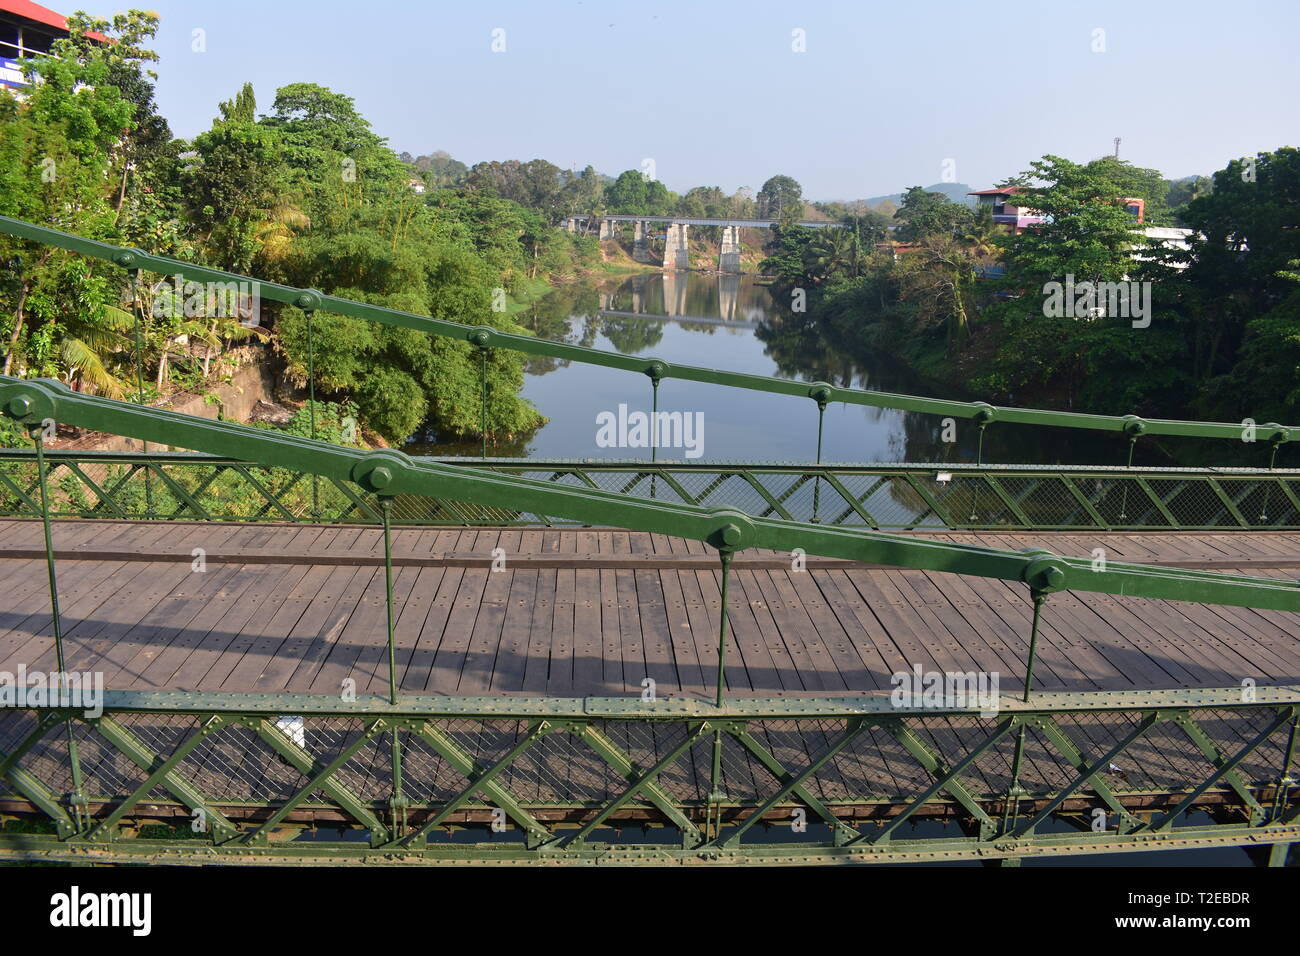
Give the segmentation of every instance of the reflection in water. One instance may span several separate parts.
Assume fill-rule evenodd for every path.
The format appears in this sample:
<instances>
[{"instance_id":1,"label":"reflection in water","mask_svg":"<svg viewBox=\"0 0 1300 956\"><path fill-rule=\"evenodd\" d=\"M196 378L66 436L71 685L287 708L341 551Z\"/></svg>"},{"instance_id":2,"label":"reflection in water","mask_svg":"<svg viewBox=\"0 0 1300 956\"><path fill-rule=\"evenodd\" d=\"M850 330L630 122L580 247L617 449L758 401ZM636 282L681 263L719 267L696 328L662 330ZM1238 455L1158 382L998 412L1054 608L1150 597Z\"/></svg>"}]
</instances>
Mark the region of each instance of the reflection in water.
<instances>
[{"instance_id":1,"label":"reflection in water","mask_svg":"<svg viewBox=\"0 0 1300 956\"><path fill-rule=\"evenodd\" d=\"M518 322L539 337L683 364L842 386L959 399L970 399L917 378L897 361L843 342L807 312L795 313L774 300L767 287L751 276L686 273L645 273L601 283L575 283L556 288L517 316ZM644 451L597 448L595 416L623 404L649 411L651 395L649 379L633 373L550 358L526 357L524 394L550 421L532 435L488 448L490 455L506 457L571 458L645 457ZM705 460L808 462L815 458L817 414L813 401L668 379L660 387L660 410L705 413ZM975 461L978 431L970 421L959 420L954 444L941 441L942 420L935 416L838 403L825 411L824 462ZM1011 463L1122 463L1127 448L1120 439L997 423L984 435L984 461ZM428 434L416 436L407 450L416 454L479 455L479 442L441 443ZM680 457L680 450L663 449L660 459Z\"/></svg>"}]
</instances>

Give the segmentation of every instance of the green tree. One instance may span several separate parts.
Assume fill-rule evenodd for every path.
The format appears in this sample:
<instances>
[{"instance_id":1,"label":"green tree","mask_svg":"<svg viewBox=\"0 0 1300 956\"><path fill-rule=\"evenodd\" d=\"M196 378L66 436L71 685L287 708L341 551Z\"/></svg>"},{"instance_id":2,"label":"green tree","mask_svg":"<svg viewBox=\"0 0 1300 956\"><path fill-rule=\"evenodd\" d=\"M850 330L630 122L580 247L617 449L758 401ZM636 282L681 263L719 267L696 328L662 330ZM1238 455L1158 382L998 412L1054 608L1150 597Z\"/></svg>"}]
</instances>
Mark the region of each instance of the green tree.
<instances>
[{"instance_id":1,"label":"green tree","mask_svg":"<svg viewBox=\"0 0 1300 956\"><path fill-rule=\"evenodd\" d=\"M118 238L116 223L135 107L110 80L114 70L155 58L139 45L151 36L157 20L134 10L108 21L75 16L69 22L70 37L55 42L51 56L24 62L25 73L35 83L23 102L0 94L0 213L110 242ZM120 333L130 316L122 311L124 285L120 271L100 263L89 263L61 250L6 238L0 241L0 261L9 263L9 289L13 291L4 311L4 332L8 334L2 372L54 376L115 396L123 392L115 367L126 344ZM111 42L99 42L88 36L91 31L103 33Z\"/></svg>"},{"instance_id":2,"label":"green tree","mask_svg":"<svg viewBox=\"0 0 1300 956\"><path fill-rule=\"evenodd\" d=\"M672 214L675 198L660 181L649 179L640 170L627 170L620 174L614 183L610 184L606 190L605 197L608 210L616 214L668 215Z\"/></svg>"},{"instance_id":3,"label":"green tree","mask_svg":"<svg viewBox=\"0 0 1300 956\"><path fill-rule=\"evenodd\" d=\"M784 175L777 175L768 179L761 188L757 196L757 209L759 218L780 220L784 223L801 219L803 214L802 186L791 177Z\"/></svg>"},{"instance_id":4,"label":"green tree","mask_svg":"<svg viewBox=\"0 0 1300 956\"><path fill-rule=\"evenodd\" d=\"M1293 359L1300 314L1295 281L1295 260L1300 259L1300 216L1300 149L1285 147L1231 163L1214 175L1213 189L1186 204L1181 213L1194 232L1190 239L1187 268L1179 275L1179 305L1190 320L1196 372L1205 382L1198 406L1205 414L1239 420L1250 415L1290 422L1300 416L1296 393L1300 383Z\"/></svg>"},{"instance_id":5,"label":"green tree","mask_svg":"<svg viewBox=\"0 0 1300 956\"><path fill-rule=\"evenodd\" d=\"M895 236L903 242L915 242L925 237L961 234L972 222L972 213L965 205L953 202L941 193L927 192L920 186L907 189L894 218L899 225Z\"/></svg>"},{"instance_id":6,"label":"green tree","mask_svg":"<svg viewBox=\"0 0 1300 956\"><path fill-rule=\"evenodd\" d=\"M1136 176L1126 164L1110 159L1081 165L1051 154L1032 164L1023 179L1037 183L1017 193L1017 203L1046 217L1041 225L1005 239L1003 259L1007 269L1006 287L1017 290L1018 297L991 307L988 318L1001 324L1003 335L989 373L976 380L977 388L1005 394L1030 389L1052 392L1052 399L1072 408L1077 402L1094 411L1127 412L1156 396L1175 393L1184 388L1187 375L1181 339L1166 321L1153 321L1152 328L1137 330L1126 317L1078 318L1070 308L1055 315L1043 307L1049 283L1120 282L1136 277L1139 267L1132 254L1140 241L1137 225L1124 208L1123 199L1132 195Z\"/></svg>"},{"instance_id":7,"label":"green tree","mask_svg":"<svg viewBox=\"0 0 1300 956\"><path fill-rule=\"evenodd\" d=\"M308 225L305 214L288 215L282 200L286 174L283 148L274 131L256 122L254 91L246 82L234 99L219 104L220 115L211 128L194 139L195 162L185 172L192 219L200 231L206 260L225 270L250 273L264 242L289 238L272 228L276 224ZM277 245L272 257L277 259L282 251Z\"/></svg>"}]
</instances>

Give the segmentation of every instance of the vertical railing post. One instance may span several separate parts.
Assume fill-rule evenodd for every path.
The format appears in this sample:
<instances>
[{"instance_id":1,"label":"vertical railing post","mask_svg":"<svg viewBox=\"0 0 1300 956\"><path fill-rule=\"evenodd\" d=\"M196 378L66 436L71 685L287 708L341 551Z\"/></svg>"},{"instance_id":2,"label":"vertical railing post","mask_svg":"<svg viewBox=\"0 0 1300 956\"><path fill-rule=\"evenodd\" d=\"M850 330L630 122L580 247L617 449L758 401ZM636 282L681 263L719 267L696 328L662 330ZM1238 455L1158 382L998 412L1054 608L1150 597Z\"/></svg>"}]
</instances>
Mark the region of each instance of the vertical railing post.
<instances>
[{"instance_id":1,"label":"vertical railing post","mask_svg":"<svg viewBox=\"0 0 1300 956\"><path fill-rule=\"evenodd\" d=\"M35 444L40 494L43 532L57 668L59 679L59 706L71 704L70 691L63 644L63 634L58 594L57 575L52 537L48 483L48 469L43 447L43 433L45 426L44 422L31 426L30 434ZM78 832L89 823L88 804L84 796L78 749L70 715L65 721L72 783L70 800Z\"/></svg>"},{"instance_id":2,"label":"vertical railing post","mask_svg":"<svg viewBox=\"0 0 1300 956\"><path fill-rule=\"evenodd\" d=\"M1286 807L1291 787L1296 781L1291 774L1291 768L1294 757L1298 726L1300 722L1300 711L1296 711L1292 718L1282 764L1275 793L1271 817L1274 823L1279 821Z\"/></svg>"},{"instance_id":3,"label":"vertical railing post","mask_svg":"<svg viewBox=\"0 0 1300 956\"><path fill-rule=\"evenodd\" d=\"M729 548L723 547L719 552L722 568L720 595L719 635L715 705L719 709L723 706L725 698L725 673L727 638L729 618L729 577L734 552ZM718 839L721 827L721 801L726 798L721 788L722 731L720 727L715 730L712 753L710 789L706 811L706 836L710 839Z\"/></svg>"},{"instance_id":4,"label":"vertical railing post","mask_svg":"<svg viewBox=\"0 0 1300 956\"><path fill-rule=\"evenodd\" d=\"M309 292L298 298L298 303L305 313L307 329L308 349L308 366L309 420L310 436L312 440L317 440L317 417L314 362L315 355L314 318L316 301ZM321 514L319 503L319 477L313 473L312 478L312 518L318 520Z\"/></svg>"},{"instance_id":5,"label":"vertical railing post","mask_svg":"<svg viewBox=\"0 0 1300 956\"><path fill-rule=\"evenodd\" d=\"M143 300L140 290L140 269L130 268L129 273L131 279L135 369L137 382L137 403L142 406L146 404L143 383ZM145 457L143 466L145 483L146 517L152 519L154 515L150 464L147 457L149 450L149 441L143 440L142 446ZM173 295L183 296L183 288L174 290Z\"/></svg>"},{"instance_id":6,"label":"vertical railing post","mask_svg":"<svg viewBox=\"0 0 1300 956\"><path fill-rule=\"evenodd\" d=\"M652 466L657 460L658 442L659 438L658 399L660 382L667 369L663 362L656 360L649 363L644 372L650 379L652 387L652 408L649 421L650 433L650 455ZM657 473L652 470L651 477L651 498L657 498Z\"/></svg>"},{"instance_id":7,"label":"vertical railing post","mask_svg":"<svg viewBox=\"0 0 1300 956\"><path fill-rule=\"evenodd\" d=\"M480 421L481 443L481 458L486 458L488 426L489 392L487 373L488 345L490 341L490 333L485 329L478 329L469 336L468 341L478 349L479 356L480 386Z\"/></svg>"},{"instance_id":8,"label":"vertical railing post","mask_svg":"<svg viewBox=\"0 0 1300 956\"><path fill-rule=\"evenodd\" d=\"M993 421L995 414L994 407L985 403L976 403L980 406L974 417L977 424L977 449L976 462L977 466L982 467L982 451L985 431L989 423ZM971 511L969 519L973 527L978 518L978 500L979 484L977 480L973 486Z\"/></svg>"},{"instance_id":9,"label":"vertical railing post","mask_svg":"<svg viewBox=\"0 0 1300 956\"><path fill-rule=\"evenodd\" d=\"M404 796L402 773L402 759L399 727L394 727L391 733L392 779L392 795L390 800L393 834L394 840L404 836L407 830L407 814L408 804Z\"/></svg>"},{"instance_id":10,"label":"vertical railing post","mask_svg":"<svg viewBox=\"0 0 1300 956\"><path fill-rule=\"evenodd\" d=\"M1129 436L1129 444L1126 465L1126 469L1131 469L1137 440L1146 431L1147 424L1135 415L1125 416L1124 432ZM1119 521L1127 520L1127 504L1129 477L1122 478L1123 484L1121 510Z\"/></svg>"},{"instance_id":11,"label":"vertical railing post","mask_svg":"<svg viewBox=\"0 0 1300 956\"><path fill-rule=\"evenodd\" d=\"M1039 582L1041 586L1030 586L1033 607L1030 642L1027 657L1022 701L1028 703L1031 697L1042 611L1047 592L1042 587L1059 588L1063 582L1063 571L1050 563L1040 569L1030 566L1027 573L1029 580ZM1027 727L1021 722L1019 729L1013 759L1010 783L1007 790L1002 821L1002 833L1008 833L1013 820L1018 817L1020 799L1024 792L1018 780L1023 759ZM1019 860L1007 861L1008 865L1018 865Z\"/></svg>"},{"instance_id":12,"label":"vertical railing post","mask_svg":"<svg viewBox=\"0 0 1300 956\"><path fill-rule=\"evenodd\" d=\"M395 619L393 601L391 533L391 496L380 495L380 506L383 524L387 626L387 646L389 681L389 700L391 704L397 704L397 680L395 656Z\"/></svg>"},{"instance_id":13,"label":"vertical railing post","mask_svg":"<svg viewBox=\"0 0 1300 956\"><path fill-rule=\"evenodd\" d=\"M824 424L824 414L832 393L830 384L818 382L810 389L809 395L816 403L818 410L818 420L816 454L816 464L820 466L822 459ZM814 480L814 505L811 523L819 523L820 476L819 468Z\"/></svg>"},{"instance_id":14,"label":"vertical railing post","mask_svg":"<svg viewBox=\"0 0 1300 956\"><path fill-rule=\"evenodd\" d=\"M43 447L43 433L45 425L43 423L31 426L31 434L35 447L41 503L42 520L51 606L57 666L60 672L65 671L65 664L62 637L61 617L58 598L57 577L52 539L48 486L48 469Z\"/></svg>"},{"instance_id":15,"label":"vertical railing post","mask_svg":"<svg viewBox=\"0 0 1300 956\"><path fill-rule=\"evenodd\" d=\"M721 788L721 769L722 731L720 727L715 729L712 749L710 779L710 790L707 801L704 839L708 842L716 841L720 837L721 825L721 801L726 797Z\"/></svg>"},{"instance_id":16,"label":"vertical railing post","mask_svg":"<svg viewBox=\"0 0 1300 956\"><path fill-rule=\"evenodd\" d=\"M1280 445L1289 440L1289 432L1280 425L1273 423L1268 423L1262 426L1265 430L1271 430L1270 441L1271 447L1270 462L1268 468L1270 472L1274 471ZM1262 525L1267 523L1267 510L1271 500L1272 479L1265 482L1265 495L1262 501L1259 521Z\"/></svg>"},{"instance_id":17,"label":"vertical railing post","mask_svg":"<svg viewBox=\"0 0 1300 956\"><path fill-rule=\"evenodd\" d=\"M392 496L380 494L379 501L383 525L385 577L387 652L389 683L389 703L396 706L398 699L398 684L395 649L395 612L393 596L391 529ZM399 727L394 727L391 734L392 780L392 794L390 799L391 817L394 839L400 838L406 832L407 816L407 802L404 797L402 778L402 760Z\"/></svg>"},{"instance_id":18,"label":"vertical railing post","mask_svg":"<svg viewBox=\"0 0 1300 956\"><path fill-rule=\"evenodd\" d=\"M1019 801L1024 792L1019 782L1019 776L1023 758L1026 733L1026 726L1022 723L1019 728L1014 751L1010 778L1004 801L1001 832L1005 835L1011 831L1014 821L1018 816Z\"/></svg>"},{"instance_id":19,"label":"vertical railing post","mask_svg":"<svg viewBox=\"0 0 1300 956\"><path fill-rule=\"evenodd\" d=\"M725 671L727 639L729 618L728 595L730 570L734 551L723 548L719 553L722 567L721 588L721 602L719 626L719 639L715 706L722 708L725 696Z\"/></svg>"},{"instance_id":20,"label":"vertical railing post","mask_svg":"<svg viewBox=\"0 0 1300 956\"><path fill-rule=\"evenodd\" d=\"M1030 644L1028 654L1023 694L1023 701L1028 702L1030 700L1040 625L1041 609L1046 600L1046 595L1040 591L1032 591L1033 607Z\"/></svg>"}]
</instances>

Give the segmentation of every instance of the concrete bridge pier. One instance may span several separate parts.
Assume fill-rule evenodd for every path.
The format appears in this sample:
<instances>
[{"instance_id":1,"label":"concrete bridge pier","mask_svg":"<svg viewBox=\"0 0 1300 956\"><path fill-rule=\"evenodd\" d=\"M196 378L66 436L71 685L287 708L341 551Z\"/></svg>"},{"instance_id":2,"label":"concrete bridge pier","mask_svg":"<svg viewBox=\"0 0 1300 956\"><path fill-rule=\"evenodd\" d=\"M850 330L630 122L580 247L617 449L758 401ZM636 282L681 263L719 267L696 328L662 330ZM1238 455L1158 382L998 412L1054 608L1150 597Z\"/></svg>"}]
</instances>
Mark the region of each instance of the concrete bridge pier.
<instances>
[{"instance_id":1,"label":"concrete bridge pier","mask_svg":"<svg viewBox=\"0 0 1300 956\"><path fill-rule=\"evenodd\" d=\"M739 274L741 270L741 247L738 226L723 226L722 231L718 271L724 273Z\"/></svg>"},{"instance_id":2,"label":"concrete bridge pier","mask_svg":"<svg viewBox=\"0 0 1300 956\"><path fill-rule=\"evenodd\" d=\"M663 260L663 269L668 270L686 270L690 268L689 250L687 242L689 226L685 223L669 223L667 229Z\"/></svg>"},{"instance_id":3,"label":"concrete bridge pier","mask_svg":"<svg viewBox=\"0 0 1300 956\"><path fill-rule=\"evenodd\" d=\"M614 227L614 222L608 219L601 219L599 226L599 239L602 241L616 238Z\"/></svg>"},{"instance_id":4,"label":"concrete bridge pier","mask_svg":"<svg viewBox=\"0 0 1300 956\"><path fill-rule=\"evenodd\" d=\"M640 262L649 262L650 260L646 221L638 220L635 224L633 250L632 255L634 260Z\"/></svg>"}]
</instances>

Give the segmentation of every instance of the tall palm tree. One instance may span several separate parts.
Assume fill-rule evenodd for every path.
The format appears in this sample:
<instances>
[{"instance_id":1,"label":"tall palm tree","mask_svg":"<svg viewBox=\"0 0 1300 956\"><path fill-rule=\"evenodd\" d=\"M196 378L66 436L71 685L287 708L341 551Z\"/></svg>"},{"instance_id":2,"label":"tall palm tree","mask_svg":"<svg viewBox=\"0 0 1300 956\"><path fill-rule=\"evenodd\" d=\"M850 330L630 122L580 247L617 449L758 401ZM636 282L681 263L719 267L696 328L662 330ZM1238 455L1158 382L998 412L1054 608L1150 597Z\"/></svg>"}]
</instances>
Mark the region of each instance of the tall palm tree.
<instances>
[{"instance_id":1,"label":"tall palm tree","mask_svg":"<svg viewBox=\"0 0 1300 956\"><path fill-rule=\"evenodd\" d=\"M996 239L1000 231L993 218L992 210L987 206L981 205L961 240L962 244L972 256L979 260L992 259L999 250Z\"/></svg>"},{"instance_id":2,"label":"tall palm tree","mask_svg":"<svg viewBox=\"0 0 1300 956\"><path fill-rule=\"evenodd\" d=\"M815 240L808 246L807 263L810 272L825 279L832 279L847 274L852 274L857 258L856 237L846 229L834 228L827 228L822 230Z\"/></svg>"}]
</instances>

